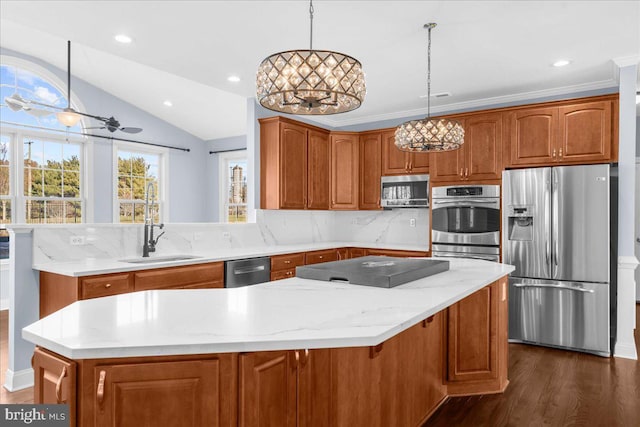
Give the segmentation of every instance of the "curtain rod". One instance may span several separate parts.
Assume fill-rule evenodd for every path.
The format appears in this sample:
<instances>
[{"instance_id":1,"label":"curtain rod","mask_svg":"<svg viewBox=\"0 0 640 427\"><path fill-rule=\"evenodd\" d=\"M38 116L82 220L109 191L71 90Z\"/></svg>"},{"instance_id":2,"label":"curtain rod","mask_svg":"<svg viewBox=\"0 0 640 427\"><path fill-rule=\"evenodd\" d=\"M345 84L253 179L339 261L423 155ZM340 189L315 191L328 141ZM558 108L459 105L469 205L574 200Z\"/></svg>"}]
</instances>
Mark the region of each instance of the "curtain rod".
<instances>
[{"instance_id":1,"label":"curtain rod","mask_svg":"<svg viewBox=\"0 0 640 427\"><path fill-rule=\"evenodd\" d=\"M123 138L116 137L112 136L106 136L88 133L63 130L56 129L39 126L29 125L18 123L0 120L0 124L5 124L18 126L28 128L50 131L68 134L80 135L83 136L107 139L125 142L129 142L165 148L190 152L190 149L186 148L165 145L134 140Z\"/></svg>"},{"instance_id":2,"label":"curtain rod","mask_svg":"<svg viewBox=\"0 0 640 427\"><path fill-rule=\"evenodd\" d=\"M243 151L247 150L245 149L247 148L242 148L240 149L231 149L225 150L209 151L209 154L215 154L225 152Z\"/></svg>"}]
</instances>

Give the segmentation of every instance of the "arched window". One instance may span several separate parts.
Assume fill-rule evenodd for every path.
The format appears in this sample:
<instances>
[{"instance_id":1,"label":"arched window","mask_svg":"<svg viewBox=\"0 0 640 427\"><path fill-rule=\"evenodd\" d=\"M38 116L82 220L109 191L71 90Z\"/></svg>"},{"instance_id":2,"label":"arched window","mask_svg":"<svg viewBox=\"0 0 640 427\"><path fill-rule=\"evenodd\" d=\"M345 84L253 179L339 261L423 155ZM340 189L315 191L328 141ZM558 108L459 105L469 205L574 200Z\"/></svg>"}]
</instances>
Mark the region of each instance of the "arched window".
<instances>
[{"instance_id":1,"label":"arched window","mask_svg":"<svg viewBox=\"0 0 640 427\"><path fill-rule=\"evenodd\" d=\"M42 223L76 223L83 222L85 208L84 181L85 171L84 138L72 132L82 132L81 122L70 130L58 122L55 115L57 109L67 107L67 102L62 83L49 71L28 62L15 58L2 56L0 70L0 224L17 223L37 224Z\"/></svg>"}]
</instances>

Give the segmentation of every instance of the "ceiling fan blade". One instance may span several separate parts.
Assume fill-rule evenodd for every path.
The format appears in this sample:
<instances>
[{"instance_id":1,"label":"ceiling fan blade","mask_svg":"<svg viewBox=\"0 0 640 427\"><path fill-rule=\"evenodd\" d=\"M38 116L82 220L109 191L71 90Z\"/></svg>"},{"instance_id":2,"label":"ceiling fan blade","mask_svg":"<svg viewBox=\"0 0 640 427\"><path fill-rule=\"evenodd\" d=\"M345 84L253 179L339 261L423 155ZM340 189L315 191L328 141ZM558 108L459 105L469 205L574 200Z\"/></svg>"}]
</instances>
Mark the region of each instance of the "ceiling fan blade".
<instances>
[{"instance_id":1,"label":"ceiling fan blade","mask_svg":"<svg viewBox=\"0 0 640 427\"><path fill-rule=\"evenodd\" d=\"M55 113L54 111L42 109L33 108L24 109L27 113L39 118L39 117L43 117L47 116L52 115Z\"/></svg>"},{"instance_id":2,"label":"ceiling fan blade","mask_svg":"<svg viewBox=\"0 0 640 427\"><path fill-rule=\"evenodd\" d=\"M140 132L144 129L140 128L134 127L123 127L118 130L128 133L135 134Z\"/></svg>"}]
</instances>

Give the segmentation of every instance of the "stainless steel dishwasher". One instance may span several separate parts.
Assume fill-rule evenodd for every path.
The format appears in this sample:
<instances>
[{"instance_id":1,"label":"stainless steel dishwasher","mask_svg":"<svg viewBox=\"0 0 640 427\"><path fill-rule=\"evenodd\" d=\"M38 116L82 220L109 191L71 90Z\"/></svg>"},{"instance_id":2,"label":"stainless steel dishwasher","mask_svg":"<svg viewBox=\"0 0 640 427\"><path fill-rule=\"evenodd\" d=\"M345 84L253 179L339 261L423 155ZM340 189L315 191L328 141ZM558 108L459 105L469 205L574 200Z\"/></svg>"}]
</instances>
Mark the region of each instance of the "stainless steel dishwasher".
<instances>
[{"instance_id":1,"label":"stainless steel dishwasher","mask_svg":"<svg viewBox=\"0 0 640 427\"><path fill-rule=\"evenodd\" d=\"M225 263L225 287L230 288L240 287L255 284L266 282L270 281L270 257L255 258L227 261Z\"/></svg>"}]
</instances>

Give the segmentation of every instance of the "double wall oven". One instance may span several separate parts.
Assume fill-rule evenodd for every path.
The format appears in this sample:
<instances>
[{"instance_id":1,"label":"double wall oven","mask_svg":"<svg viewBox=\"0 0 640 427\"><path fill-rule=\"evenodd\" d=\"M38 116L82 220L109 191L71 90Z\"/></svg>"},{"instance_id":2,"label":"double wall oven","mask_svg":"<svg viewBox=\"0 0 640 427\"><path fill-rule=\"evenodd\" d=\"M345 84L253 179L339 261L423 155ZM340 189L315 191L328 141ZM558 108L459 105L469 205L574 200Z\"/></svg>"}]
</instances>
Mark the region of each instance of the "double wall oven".
<instances>
[{"instance_id":1,"label":"double wall oven","mask_svg":"<svg viewBox=\"0 0 640 427\"><path fill-rule=\"evenodd\" d=\"M484 259L499 262L500 252L500 185L463 185L459 186L444 186L432 188L432 256L447 257L458 257Z\"/></svg>"}]
</instances>

